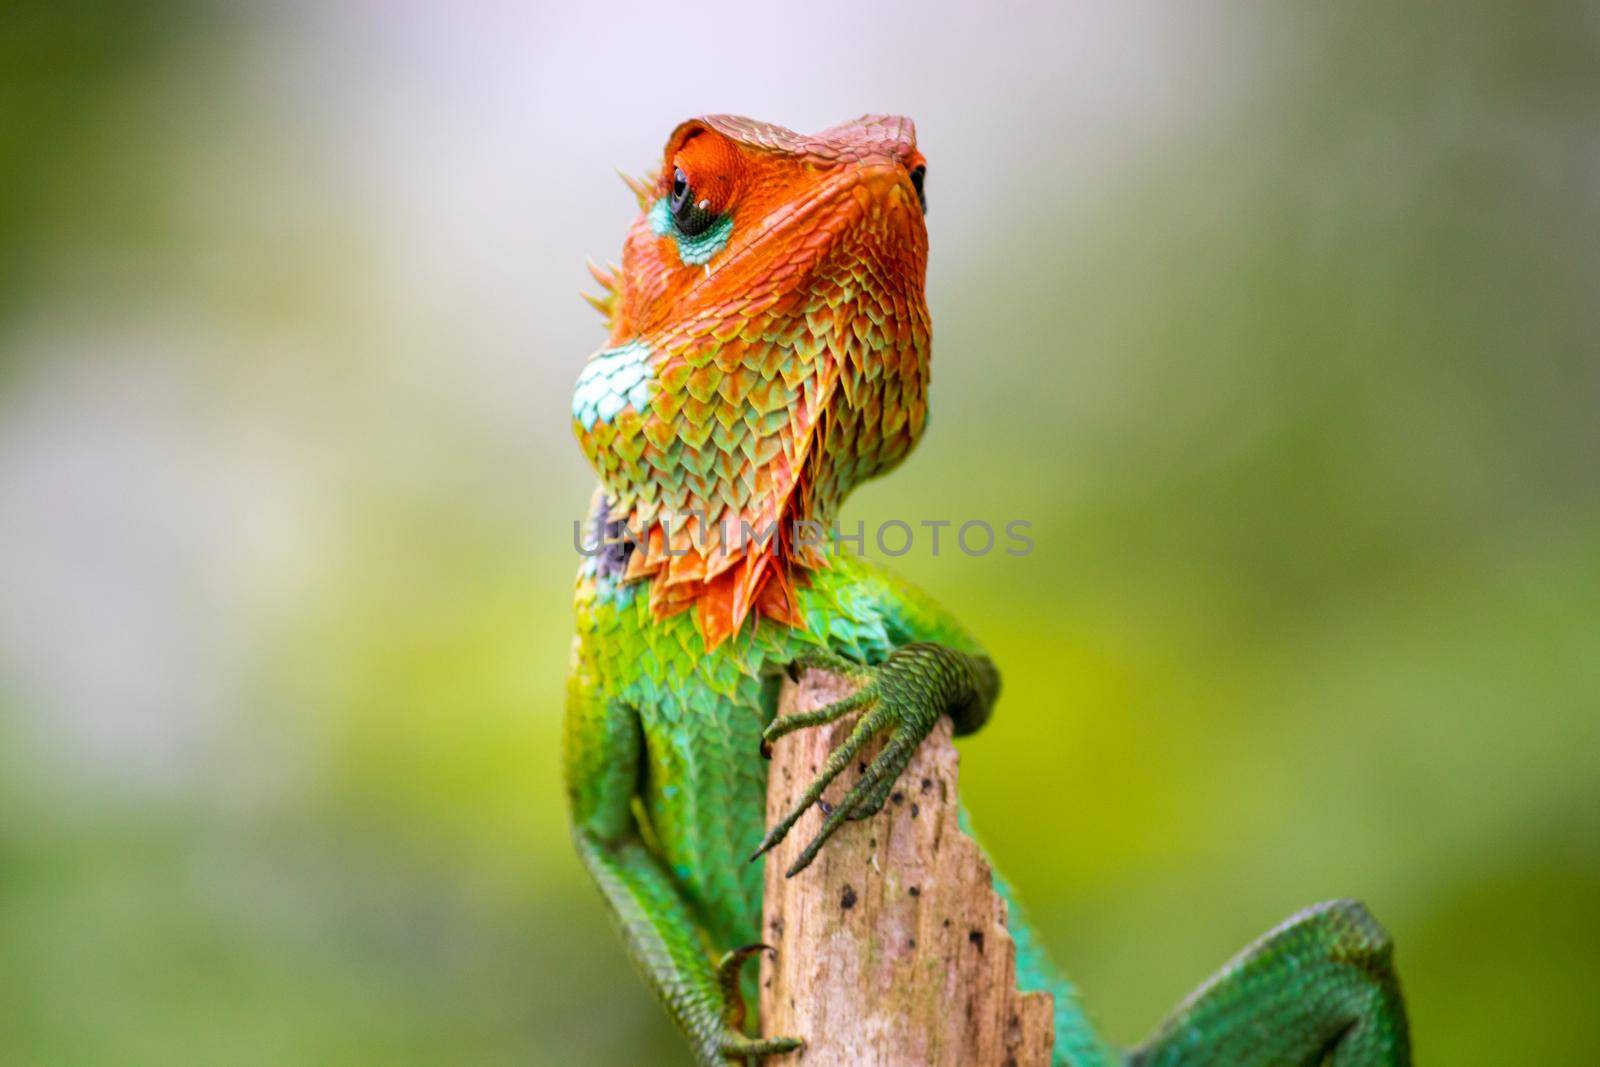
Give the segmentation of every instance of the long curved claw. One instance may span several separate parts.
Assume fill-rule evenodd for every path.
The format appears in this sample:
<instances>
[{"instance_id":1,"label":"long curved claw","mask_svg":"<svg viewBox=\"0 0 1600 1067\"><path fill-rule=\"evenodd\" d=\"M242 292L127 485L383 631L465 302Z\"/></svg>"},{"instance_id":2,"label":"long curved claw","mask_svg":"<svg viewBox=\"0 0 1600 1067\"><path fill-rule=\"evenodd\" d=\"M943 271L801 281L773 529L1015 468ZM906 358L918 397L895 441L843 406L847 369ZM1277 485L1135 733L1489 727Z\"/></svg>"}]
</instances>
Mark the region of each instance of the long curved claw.
<instances>
[{"instance_id":1,"label":"long curved claw","mask_svg":"<svg viewBox=\"0 0 1600 1067\"><path fill-rule=\"evenodd\" d=\"M830 723L872 702L877 697L867 687L845 698L813 711L791 714L775 718L763 732L761 751L764 758L770 758L772 743L796 730Z\"/></svg>"},{"instance_id":2,"label":"long curved claw","mask_svg":"<svg viewBox=\"0 0 1600 1067\"><path fill-rule=\"evenodd\" d=\"M878 782L871 793L863 797L860 803L849 809L847 817L849 821L861 821L872 817L882 810L891 794L898 779L897 776L886 776Z\"/></svg>"},{"instance_id":3,"label":"long curved claw","mask_svg":"<svg viewBox=\"0 0 1600 1067\"><path fill-rule=\"evenodd\" d=\"M733 949L723 955L717 964L717 975L725 1006L724 1024L734 1030L739 1030L744 1024L747 1008L739 989L740 974L745 961L763 951L775 951L772 946L762 943L755 943Z\"/></svg>"},{"instance_id":4,"label":"long curved claw","mask_svg":"<svg viewBox=\"0 0 1600 1067\"><path fill-rule=\"evenodd\" d=\"M907 739L906 731L896 731L894 738L873 762L844 799L826 819L817 834L785 872L785 876L792 878L811 864L822 847L844 822L867 816L873 812L857 815L858 811L876 801L877 809L881 808L888 787L892 786L908 763L921 737Z\"/></svg>"},{"instance_id":5,"label":"long curved claw","mask_svg":"<svg viewBox=\"0 0 1600 1067\"><path fill-rule=\"evenodd\" d=\"M786 873L790 878L806 868L844 821L868 818L879 811L916 750L942 714L951 713L959 732L976 729L986 716L998 688L998 676L986 659L930 643L914 643L898 647L880 666L868 667L846 661L826 650L811 650L794 662L819 666L864 680L865 684L852 695L816 711L786 716L771 723L763 734L764 754L774 741L795 730L834 721L853 710L867 709L846 740L833 750L792 811L770 829L751 859L756 860L782 841L807 810L818 804L826 817L816 837L806 846ZM892 730L888 743L843 800L833 808L820 800L823 792L874 736L886 729Z\"/></svg>"},{"instance_id":6,"label":"long curved claw","mask_svg":"<svg viewBox=\"0 0 1600 1067\"><path fill-rule=\"evenodd\" d=\"M846 740L831 752L821 771L808 787L793 810L773 826L751 857L751 861L758 859L784 839L790 830L809 808L820 800L822 793L867 743L882 725L883 711L881 706L861 719Z\"/></svg>"},{"instance_id":7,"label":"long curved claw","mask_svg":"<svg viewBox=\"0 0 1600 1067\"><path fill-rule=\"evenodd\" d=\"M803 1046L803 1040L790 1037L752 1038L742 1032L748 1008L739 989L739 981L743 963L764 951L776 953L772 946L762 943L753 943L730 950L722 956L717 965L717 977L724 1003L722 1034L717 1043L718 1054L750 1064L764 1057L795 1051Z\"/></svg>"}]
</instances>

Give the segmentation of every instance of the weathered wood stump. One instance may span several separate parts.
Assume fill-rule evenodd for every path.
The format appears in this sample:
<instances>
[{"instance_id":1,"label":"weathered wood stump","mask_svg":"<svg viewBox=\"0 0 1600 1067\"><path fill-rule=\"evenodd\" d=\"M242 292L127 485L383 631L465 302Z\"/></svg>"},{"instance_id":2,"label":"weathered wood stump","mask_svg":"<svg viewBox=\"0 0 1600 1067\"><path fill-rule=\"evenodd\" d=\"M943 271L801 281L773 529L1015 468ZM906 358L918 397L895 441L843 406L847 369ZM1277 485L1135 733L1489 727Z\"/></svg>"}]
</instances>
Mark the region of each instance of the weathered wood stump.
<instances>
[{"instance_id":1,"label":"weathered wood stump","mask_svg":"<svg viewBox=\"0 0 1600 1067\"><path fill-rule=\"evenodd\" d=\"M990 868L974 841L957 827L958 760L947 719L943 718L912 761L881 814L843 826L809 868L790 880L783 873L819 828L824 815L813 808L766 858L764 936L778 951L762 958L760 1007L763 1034L804 1037L806 1048L768 1063L830 1067L1048 1067L1053 1040L1052 997L1044 992L1021 994L1016 990L1015 947L1006 925L1006 904L992 889ZM769 826L790 810L833 748L849 734L856 716L830 726L798 731L775 744L766 799ZM825 672L808 670L780 694L780 715L811 710L848 695L854 683ZM875 743L824 794L837 804L882 746Z\"/></svg>"}]
</instances>

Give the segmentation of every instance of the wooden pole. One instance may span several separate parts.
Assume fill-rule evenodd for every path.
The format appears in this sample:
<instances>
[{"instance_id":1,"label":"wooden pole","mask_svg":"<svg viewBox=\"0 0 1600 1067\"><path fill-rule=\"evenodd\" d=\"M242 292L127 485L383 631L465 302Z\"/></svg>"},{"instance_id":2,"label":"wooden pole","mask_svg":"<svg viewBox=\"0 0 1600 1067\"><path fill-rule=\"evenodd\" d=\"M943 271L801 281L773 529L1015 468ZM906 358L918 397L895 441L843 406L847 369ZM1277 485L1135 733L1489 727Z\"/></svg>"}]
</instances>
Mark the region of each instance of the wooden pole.
<instances>
[{"instance_id":1,"label":"wooden pole","mask_svg":"<svg viewBox=\"0 0 1600 1067\"><path fill-rule=\"evenodd\" d=\"M880 815L843 825L809 868L790 880L783 873L820 826L823 814L811 810L765 860L764 937L778 952L762 957L760 1006L763 1034L801 1036L808 1044L797 1053L767 1059L768 1064L825 1067L1049 1067L1053 1040L1052 997L1044 992L1021 994L1016 989L1014 944L1006 926L1006 904L992 889L990 868L978 847L957 825L958 760L947 719L942 719L912 761ZM769 826L792 808L831 750L848 735L855 717L828 726L799 731L775 743L766 805ZM780 694L780 714L813 710L850 693L854 683L826 672L807 670ZM881 746L874 743L824 794L837 804Z\"/></svg>"}]
</instances>

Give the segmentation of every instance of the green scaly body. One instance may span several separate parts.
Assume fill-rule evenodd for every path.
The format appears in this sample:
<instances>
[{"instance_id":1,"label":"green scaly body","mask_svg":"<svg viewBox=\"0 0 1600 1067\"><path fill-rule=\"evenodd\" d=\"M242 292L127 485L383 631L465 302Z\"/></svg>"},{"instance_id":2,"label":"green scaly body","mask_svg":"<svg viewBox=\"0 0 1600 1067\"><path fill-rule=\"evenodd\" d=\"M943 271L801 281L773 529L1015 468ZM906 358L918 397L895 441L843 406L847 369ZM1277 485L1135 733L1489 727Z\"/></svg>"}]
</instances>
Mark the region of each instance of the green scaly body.
<instances>
[{"instance_id":1,"label":"green scaly body","mask_svg":"<svg viewBox=\"0 0 1600 1067\"><path fill-rule=\"evenodd\" d=\"M594 812L599 826L592 837L582 819L574 827L580 849L616 906L635 953L653 961L669 962L682 981L658 991L686 1032L717 1033L723 1006L710 964L714 954L760 939L762 868L748 859L763 838L767 764L760 752L763 731L774 719L777 685L787 665L819 647L866 664L879 664L897 647L922 640L980 654L977 643L946 613L912 585L856 556L840 556L799 593L810 628L801 631L765 619L709 651L688 614L654 620L644 596L587 566L577 588L578 635L570 684L565 753L575 812ZM1029 928L1014 915L1011 924L1019 946L1019 981L1023 989L1047 989L1055 994L1058 1043L1074 1048L1078 1067L1112 1063L1112 1058L1080 1011L1076 997L1039 950ZM619 856L614 842L617 829L633 839ZM629 877L651 888L643 892L629 887Z\"/></svg>"}]
</instances>

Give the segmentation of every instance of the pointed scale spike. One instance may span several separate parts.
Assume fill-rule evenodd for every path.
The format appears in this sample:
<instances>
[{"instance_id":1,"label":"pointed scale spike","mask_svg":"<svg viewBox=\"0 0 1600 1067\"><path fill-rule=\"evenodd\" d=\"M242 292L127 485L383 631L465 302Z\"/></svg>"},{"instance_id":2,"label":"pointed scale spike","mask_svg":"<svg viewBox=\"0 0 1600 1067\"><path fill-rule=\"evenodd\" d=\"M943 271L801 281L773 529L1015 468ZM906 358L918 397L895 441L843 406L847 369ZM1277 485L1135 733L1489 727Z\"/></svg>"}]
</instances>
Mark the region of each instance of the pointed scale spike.
<instances>
[{"instance_id":1,"label":"pointed scale spike","mask_svg":"<svg viewBox=\"0 0 1600 1067\"><path fill-rule=\"evenodd\" d=\"M616 291L618 276L618 269L614 264L607 267L602 267L590 258L586 263L587 269L596 282L609 293Z\"/></svg>"},{"instance_id":2,"label":"pointed scale spike","mask_svg":"<svg viewBox=\"0 0 1600 1067\"><path fill-rule=\"evenodd\" d=\"M652 199L653 183L641 178L635 177L624 172L619 168L617 172L624 183L634 194L641 208L646 208Z\"/></svg>"}]
</instances>

